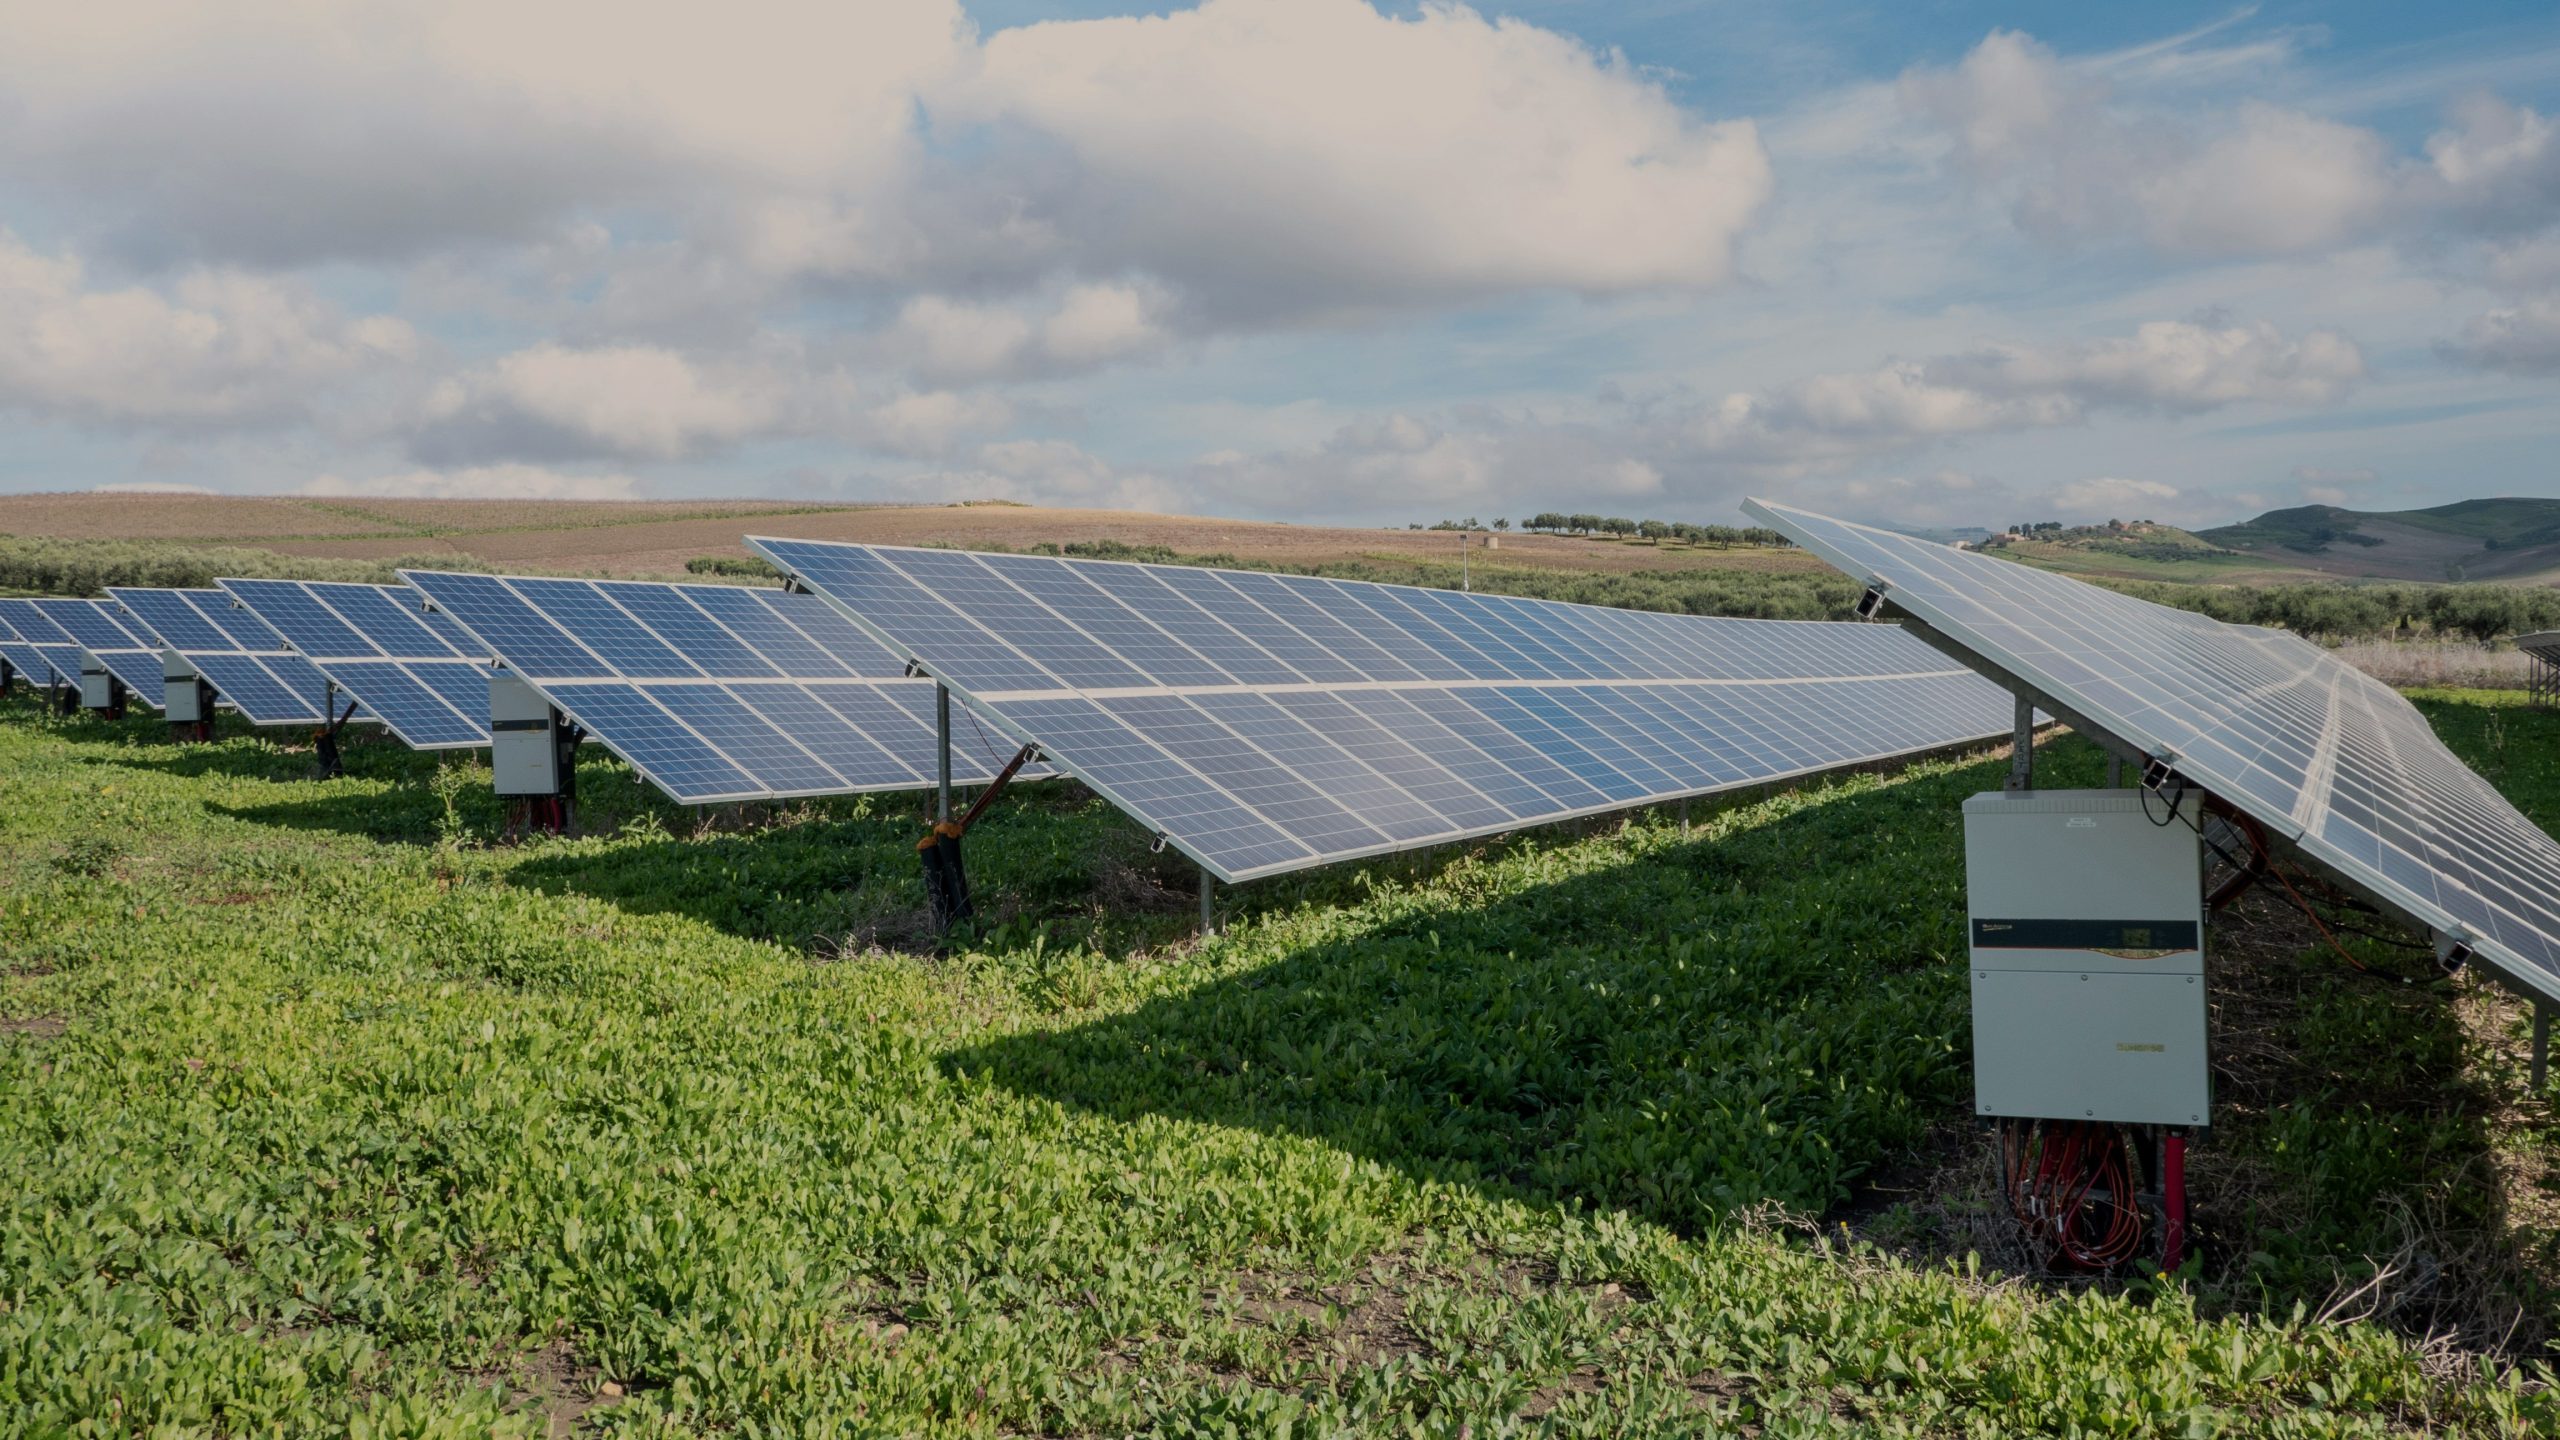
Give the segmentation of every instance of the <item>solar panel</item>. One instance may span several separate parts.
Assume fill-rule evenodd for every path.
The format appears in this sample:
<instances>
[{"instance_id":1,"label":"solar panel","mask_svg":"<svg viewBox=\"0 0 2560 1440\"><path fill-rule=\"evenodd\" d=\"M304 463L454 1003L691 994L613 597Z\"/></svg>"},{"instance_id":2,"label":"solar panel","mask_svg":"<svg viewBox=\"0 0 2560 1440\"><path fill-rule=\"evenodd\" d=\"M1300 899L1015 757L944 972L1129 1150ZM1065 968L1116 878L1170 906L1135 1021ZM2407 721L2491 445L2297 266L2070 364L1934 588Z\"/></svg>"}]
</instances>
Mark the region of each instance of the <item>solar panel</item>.
<instances>
[{"instance_id":1,"label":"solar panel","mask_svg":"<svg viewBox=\"0 0 2560 1440\"><path fill-rule=\"evenodd\" d=\"M932 682L907 676L903 663L815 597L762 588L407 572L403 576L478 641L477 654L490 655L665 792L686 804L912 789L934 784L938 751ZM1011 756L963 725L954 748L954 781L983 782Z\"/></svg>"},{"instance_id":2,"label":"solar panel","mask_svg":"<svg viewBox=\"0 0 2560 1440\"><path fill-rule=\"evenodd\" d=\"M217 589L158 589L109 586L109 595L124 608L132 625L143 629L206 681L247 720L256 725L317 724L332 718L327 682L308 660L291 652L282 637Z\"/></svg>"},{"instance_id":3,"label":"solar panel","mask_svg":"<svg viewBox=\"0 0 2560 1440\"><path fill-rule=\"evenodd\" d=\"M2005 671L2082 724L2172 766L2178 774L2244 811L2337 874L2439 933L2460 938L2516 980L2560 999L2560 843L2521 814L2439 742L2424 717L2397 692L2298 637L2151 604L2054 573L1754 500L1745 509L1852 575L1986 665Z\"/></svg>"},{"instance_id":4,"label":"solar panel","mask_svg":"<svg viewBox=\"0 0 2560 1440\"><path fill-rule=\"evenodd\" d=\"M422 595L406 586L287 580L218 579L216 584L250 616L270 628L324 677L413 749L438 750L489 745L489 667L485 653L447 618L424 610Z\"/></svg>"},{"instance_id":5,"label":"solar panel","mask_svg":"<svg viewBox=\"0 0 2560 1440\"><path fill-rule=\"evenodd\" d=\"M79 684L81 648L77 640L45 614L32 599L0 599L0 623L7 623L19 638L20 658L31 658L37 663L24 667L31 677L50 677L44 682L56 687L75 687Z\"/></svg>"},{"instance_id":6,"label":"solar panel","mask_svg":"<svg viewBox=\"0 0 2560 1440\"><path fill-rule=\"evenodd\" d=\"M21 680L32 688L46 687L57 683L52 666L34 644L25 639L4 616L0 616L0 660L5 660Z\"/></svg>"},{"instance_id":7,"label":"solar panel","mask_svg":"<svg viewBox=\"0 0 2560 1440\"><path fill-rule=\"evenodd\" d=\"M159 709L165 694L159 649L148 637L134 633L108 601L88 599L26 599L3 602L13 628L37 641L53 669L67 674L66 683L77 684L84 652L123 683L134 699ZM61 646L74 647L66 657Z\"/></svg>"},{"instance_id":8,"label":"solar panel","mask_svg":"<svg viewBox=\"0 0 2560 1440\"><path fill-rule=\"evenodd\" d=\"M1005 729L1110 799L1227 882L1880 760L2007 732L2012 710L2002 692L1888 626L1711 619L1297 576L749 537L750 543Z\"/></svg>"}]
</instances>

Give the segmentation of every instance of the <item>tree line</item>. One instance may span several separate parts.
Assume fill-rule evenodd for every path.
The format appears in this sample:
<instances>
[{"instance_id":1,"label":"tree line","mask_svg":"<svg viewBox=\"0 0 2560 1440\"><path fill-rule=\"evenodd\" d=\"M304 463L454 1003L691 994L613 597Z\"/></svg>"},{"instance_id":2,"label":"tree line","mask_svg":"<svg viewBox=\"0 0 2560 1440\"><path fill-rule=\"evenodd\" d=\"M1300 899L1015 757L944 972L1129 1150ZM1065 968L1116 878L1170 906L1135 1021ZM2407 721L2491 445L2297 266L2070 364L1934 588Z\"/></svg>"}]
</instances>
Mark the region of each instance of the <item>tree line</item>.
<instances>
[{"instance_id":1,"label":"tree line","mask_svg":"<svg viewBox=\"0 0 2560 1440\"><path fill-rule=\"evenodd\" d=\"M1585 514L1542 512L1518 523L1524 531L1583 536L1603 535L1639 538L1658 544L1669 539L1692 545L1727 548L1737 545L1783 548L1793 543L1781 533L1771 528L1697 524ZM1507 528L1506 522L1497 520L1496 528Z\"/></svg>"}]
</instances>

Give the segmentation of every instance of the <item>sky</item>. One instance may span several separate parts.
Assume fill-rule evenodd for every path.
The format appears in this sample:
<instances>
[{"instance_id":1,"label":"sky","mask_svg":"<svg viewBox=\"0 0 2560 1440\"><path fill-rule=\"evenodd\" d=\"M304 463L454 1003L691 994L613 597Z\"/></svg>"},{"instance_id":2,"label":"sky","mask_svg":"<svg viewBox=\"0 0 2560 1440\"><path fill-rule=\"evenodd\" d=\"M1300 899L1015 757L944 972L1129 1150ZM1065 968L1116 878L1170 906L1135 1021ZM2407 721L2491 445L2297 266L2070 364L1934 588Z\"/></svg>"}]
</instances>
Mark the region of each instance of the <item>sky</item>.
<instances>
[{"instance_id":1,"label":"sky","mask_svg":"<svg viewBox=\"0 0 2560 1440\"><path fill-rule=\"evenodd\" d=\"M1205 0L1197 6L929 0L344 3L156 0L92 7L0 3L0 491L150 489L309 495L1027 502L1370 525L1571 511L1730 524L1745 494L1911 527L2144 518L2201 527L2305 502L2387 510L2560 489L2560 6L2461 3L2098 6L1546 0L1476 6L1331 0Z\"/></svg>"}]
</instances>

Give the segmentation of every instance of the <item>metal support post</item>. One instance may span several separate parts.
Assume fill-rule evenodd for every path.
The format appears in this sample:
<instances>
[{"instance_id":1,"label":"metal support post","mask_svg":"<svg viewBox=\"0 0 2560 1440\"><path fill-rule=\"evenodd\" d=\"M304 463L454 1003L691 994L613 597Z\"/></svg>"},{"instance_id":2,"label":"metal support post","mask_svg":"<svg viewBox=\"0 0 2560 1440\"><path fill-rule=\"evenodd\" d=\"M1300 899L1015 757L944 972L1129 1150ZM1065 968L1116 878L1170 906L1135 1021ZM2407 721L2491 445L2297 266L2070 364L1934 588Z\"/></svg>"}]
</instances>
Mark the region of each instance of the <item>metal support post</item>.
<instances>
[{"instance_id":1,"label":"metal support post","mask_svg":"<svg viewBox=\"0 0 2560 1440\"><path fill-rule=\"evenodd\" d=\"M2530 1076L2532 1090L2538 1094L2545 1089L2548 1079L2549 1050L2553 1009L2550 1004L2538 998L2534 1002L2531 1032L2531 1053Z\"/></svg>"},{"instance_id":2,"label":"metal support post","mask_svg":"<svg viewBox=\"0 0 2560 1440\"><path fill-rule=\"evenodd\" d=\"M1691 833L1691 828L1689 798L1683 795L1679 802L1679 821L1683 838L1688 839Z\"/></svg>"},{"instance_id":3,"label":"metal support post","mask_svg":"<svg viewBox=\"0 0 2560 1440\"><path fill-rule=\"evenodd\" d=\"M2015 702L2013 744L2010 772L2003 789L2012 792L2024 792L2034 789L2034 718L2036 705L2022 694Z\"/></svg>"},{"instance_id":4,"label":"metal support post","mask_svg":"<svg viewBox=\"0 0 2560 1440\"><path fill-rule=\"evenodd\" d=\"M1216 933L1213 907L1214 899L1214 878L1205 865L1200 868L1199 881L1200 914L1199 921L1199 934L1204 938Z\"/></svg>"},{"instance_id":5,"label":"metal support post","mask_svg":"<svg viewBox=\"0 0 2560 1440\"><path fill-rule=\"evenodd\" d=\"M937 763L937 794L935 818L937 823L950 821L952 814L952 773L950 699L948 689L937 681L936 692Z\"/></svg>"},{"instance_id":6,"label":"metal support post","mask_svg":"<svg viewBox=\"0 0 2560 1440\"><path fill-rule=\"evenodd\" d=\"M2110 789L2122 788L2123 761L2120 757L2110 754L2108 758L2107 777L2106 786Z\"/></svg>"}]
</instances>

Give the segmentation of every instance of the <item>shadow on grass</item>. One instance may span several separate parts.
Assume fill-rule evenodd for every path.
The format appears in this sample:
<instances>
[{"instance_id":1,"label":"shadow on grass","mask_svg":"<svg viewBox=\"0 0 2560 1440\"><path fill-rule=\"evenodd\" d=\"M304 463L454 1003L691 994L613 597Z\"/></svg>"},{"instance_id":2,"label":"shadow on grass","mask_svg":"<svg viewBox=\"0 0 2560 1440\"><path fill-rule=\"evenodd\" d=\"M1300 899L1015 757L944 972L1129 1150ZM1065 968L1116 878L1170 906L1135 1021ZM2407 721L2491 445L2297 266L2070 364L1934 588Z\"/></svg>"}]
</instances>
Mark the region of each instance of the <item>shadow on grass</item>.
<instances>
[{"instance_id":1,"label":"shadow on grass","mask_svg":"<svg viewBox=\"0 0 2560 1440\"><path fill-rule=\"evenodd\" d=\"M1623 1209L1686 1231L1769 1201L1800 1214L1836 1213L1879 1168L1909 1165L1927 1133L1968 1135L1970 1045L1963 968L1962 798L1999 785L2005 766L1991 761L1851 793L1821 794L1719 834L1487 896L1375 909L1386 917L1150 1001L1125 1014L950 1051L944 1069L1125 1123L1164 1118L1309 1138L1421 1178L1529 1200ZM2373 1309L2416 1334L2441 1325L2483 1338L2489 1321L2552 1308L2525 1265L2554 1241L2484 1184L2508 1127L2465 1058L2462 1027L2444 990L2398 986L2306 958L2290 935L2275 954L2218 936L2225 975L2216 1035L2222 1125L2198 1152L2199 1218L2218 1231L2217 1303L2287 1313L2297 1300L2315 1308L2397 1253L2402 1269ZM2096 750L2069 739L2045 749L2039 780L2056 787L2103 783ZM1991 1203L1970 1138L1940 1172L1912 1178ZM1907 1245L1895 1246L1921 1264L1963 1255Z\"/></svg>"},{"instance_id":2,"label":"shadow on grass","mask_svg":"<svg viewBox=\"0 0 2560 1440\"><path fill-rule=\"evenodd\" d=\"M1960 800L1999 782L1997 762L1960 766L1884 786L1822 787L1633 859L1524 848L1499 863L1528 882L1484 898L1372 907L1387 918L1091 1024L1006 1038L946 1054L945 1068L1124 1121L1157 1115L1306 1136L1431 1180L1632 1210L1683 1228L1765 1200L1816 1213L1842 1201L1859 1177L1966 1095Z\"/></svg>"}]
</instances>

